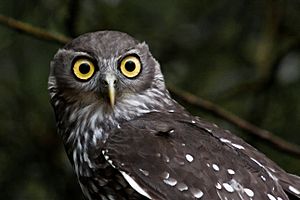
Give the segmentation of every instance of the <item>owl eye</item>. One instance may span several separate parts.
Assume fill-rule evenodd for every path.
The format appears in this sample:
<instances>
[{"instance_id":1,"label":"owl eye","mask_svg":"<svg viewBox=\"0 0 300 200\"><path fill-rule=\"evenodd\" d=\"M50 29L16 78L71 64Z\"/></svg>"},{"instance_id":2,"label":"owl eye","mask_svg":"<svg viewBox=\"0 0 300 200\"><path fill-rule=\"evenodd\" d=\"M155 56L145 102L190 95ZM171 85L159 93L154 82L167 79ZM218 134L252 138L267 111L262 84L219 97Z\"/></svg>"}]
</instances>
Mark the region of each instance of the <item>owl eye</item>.
<instances>
[{"instance_id":1,"label":"owl eye","mask_svg":"<svg viewBox=\"0 0 300 200\"><path fill-rule=\"evenodd\" d=\"M73 72L76 77L77 78L81 80L86 81L88 80L94 75L95 69L94 65L89 59L85 58L81 58L77 60L76 60L74 64L73 65Z\"/></svg>"},{"instance_id":2,"label":"owl eye","mask_svg":"<svg viewBox=\"0 0 300 200\"><path fill-rule=\"evenodd\" d=\"M120 67L120 69L121 73L125 76L129 78L133 78L137 76L141 71L141 63L139 59L135 56L131 56L133 55L125 57L121 62Z\"/></svg>"}]
</instances>

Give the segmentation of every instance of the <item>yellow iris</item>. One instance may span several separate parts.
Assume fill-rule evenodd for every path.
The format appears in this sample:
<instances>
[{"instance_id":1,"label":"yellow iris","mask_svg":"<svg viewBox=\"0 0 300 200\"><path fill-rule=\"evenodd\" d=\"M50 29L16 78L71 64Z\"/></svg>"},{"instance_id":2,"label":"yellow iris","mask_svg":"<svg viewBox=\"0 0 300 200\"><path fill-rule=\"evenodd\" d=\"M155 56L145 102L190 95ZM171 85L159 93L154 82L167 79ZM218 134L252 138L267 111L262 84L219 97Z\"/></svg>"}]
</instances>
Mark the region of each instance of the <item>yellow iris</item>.
<instances>
[{"instance_id":1,"label":"yellow iris","mask_svg":"<svg viewBox=\"0 0 300 200\"><path fill-rule=\"evenodd\" d=\"M129 78L133 78L137 76L141 71L141 63L139 59L137 57L133 56L127 56L121 61L120 68L121 73L125 76Z\"/></svg>"},{"instance_id":2,"label":"yellow iris","mask_svg":"<svg viewBox=\"0 0 300 200\"><path fill-rule=\"evenodd\" d=\"M88 59L84 58L81 58L76 61L73 66L73 71L76 77L81 80L85 80L84 81L89 79L93 76L95 71L95 67L93 63Z\"/></svg>"}]
</instances>

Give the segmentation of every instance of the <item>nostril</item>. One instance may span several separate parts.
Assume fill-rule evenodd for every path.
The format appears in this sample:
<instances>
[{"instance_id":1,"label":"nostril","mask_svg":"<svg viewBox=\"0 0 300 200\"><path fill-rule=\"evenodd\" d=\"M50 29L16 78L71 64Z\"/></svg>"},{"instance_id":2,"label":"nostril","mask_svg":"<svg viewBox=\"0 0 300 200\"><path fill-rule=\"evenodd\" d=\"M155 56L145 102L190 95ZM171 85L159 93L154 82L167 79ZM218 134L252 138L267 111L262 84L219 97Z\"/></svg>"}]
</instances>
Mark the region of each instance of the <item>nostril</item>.
<instances>
[{"instance_id":1,"label":"nostril","mask_svg":"<svg viewBox=\"0 0 300 200\"><path fill-rule=\"evenodd\" d=\"M102 80L102 84L106 86L108 86L108 82L106 80Z\"/></svg>"},{"instance_id":2,"label":"nostril","mask_svg":"<svg viewBox=\"0 0 300 200\"><path fill-rule=\"evenodd\" d=\"M102 80L101 82L103 86L108 87L109 84L112 84L113 86L117 86L116 85L118 81L116 79L111 81L106 80Z\"/></svg>"},{"instance_id":3,"label":"nostril","mask_svg":"<svg viewBox=\"0 0 300 200\"><path fill-rule=\"evenodd\" d=\"M110 73L107 74L102 77L101 78L101 82L102 86L107 88L108 87L115 87L117 85L118 81L118 80L114 74Z\"/></svg>"}]
</instances>

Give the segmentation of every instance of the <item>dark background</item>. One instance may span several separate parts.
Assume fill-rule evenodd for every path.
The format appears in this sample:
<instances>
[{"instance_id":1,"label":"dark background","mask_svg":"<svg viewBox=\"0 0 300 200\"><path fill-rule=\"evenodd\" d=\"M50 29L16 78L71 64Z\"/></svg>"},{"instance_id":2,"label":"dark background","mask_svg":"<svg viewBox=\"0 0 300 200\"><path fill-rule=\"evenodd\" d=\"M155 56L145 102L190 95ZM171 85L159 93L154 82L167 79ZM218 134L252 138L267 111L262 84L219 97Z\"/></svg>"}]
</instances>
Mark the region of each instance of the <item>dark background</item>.
<instances>
[{"instance_id":1,"label":"dark background","mask_svg":"<svg viewBox=\"0 0 300 200\"><path fill-rule=\"evenodd\" d=\"M260 127L268 130L288 141L300 145L300 0L191 0L187 1L171 0L157 1L139 0L0 0L0 13L45 29L51 32L73 37L85 32L109 29L124 31L149 44L151 51L160 62L168 84L192 93L198 96L212 101ZM55 53L62 45L52 42L37 39L29 35L25 35L0 24L0 199L82 199L82 195L71 167L66 157L59 135L56 134L54 116L49 101L47 86L49 63ZM182 102L192 113L212 121L234 132L266 154L289 172L300 174L300 157L282 151L273 145L260 139L201 109L186 103Z\"/></svg>"}]
</instances>

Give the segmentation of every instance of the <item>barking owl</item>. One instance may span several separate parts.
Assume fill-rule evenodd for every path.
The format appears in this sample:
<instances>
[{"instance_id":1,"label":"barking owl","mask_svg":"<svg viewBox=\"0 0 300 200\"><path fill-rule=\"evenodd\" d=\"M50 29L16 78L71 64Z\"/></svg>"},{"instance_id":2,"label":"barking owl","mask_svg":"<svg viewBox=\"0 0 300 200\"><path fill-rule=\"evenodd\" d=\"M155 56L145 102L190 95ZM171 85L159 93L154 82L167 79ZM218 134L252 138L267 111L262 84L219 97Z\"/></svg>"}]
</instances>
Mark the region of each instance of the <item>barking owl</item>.
<instances>
[{"instance_id":1,"label":"barking owl","mask_svg":"<svg viewBox=\"0 0 300 200\"><path fill-rule=\"evenodd\" d=\"M152 56L146 43L139 41L124 33L113 31L101 31L83 35L73 40L57 52L51 63L48 88L51 96L51 102L55 112L58 132L62 137L67 154L76 174L85 198L89 200L181 200L185 199L226 200L261 200L265 199L274 200L300 199L300 178L286 172L253 147L229 132L213 124L191 115L170 96L166 88L159 64Z\"/></svg>"}]
</instances>

